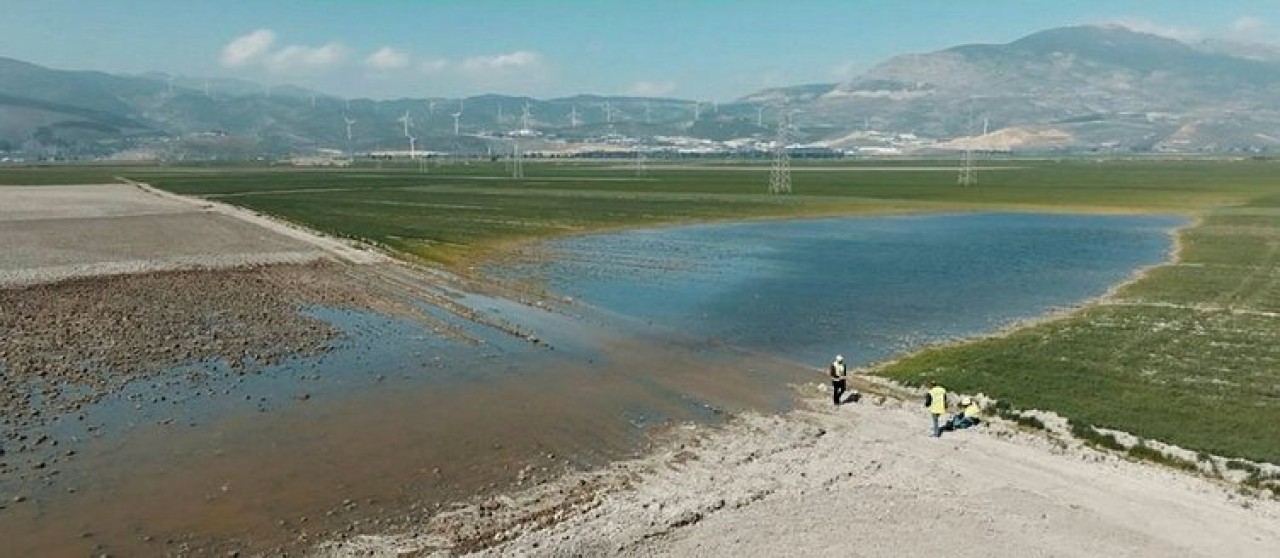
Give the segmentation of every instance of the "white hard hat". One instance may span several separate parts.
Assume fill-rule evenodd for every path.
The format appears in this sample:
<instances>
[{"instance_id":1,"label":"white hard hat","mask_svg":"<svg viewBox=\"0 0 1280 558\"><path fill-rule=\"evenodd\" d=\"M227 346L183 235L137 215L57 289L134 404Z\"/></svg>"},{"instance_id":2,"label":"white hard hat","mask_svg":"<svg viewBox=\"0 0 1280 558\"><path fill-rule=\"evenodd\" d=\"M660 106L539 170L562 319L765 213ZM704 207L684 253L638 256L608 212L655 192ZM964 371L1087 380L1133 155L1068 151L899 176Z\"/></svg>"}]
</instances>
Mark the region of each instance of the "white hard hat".
<instances>
[{"instance_id":1,"label":"white hard hat","mask_svg":"<svg viewBox=\"0 0 1280 558\"><path fill-rule=\"evenodd\" d=\"M844 360L842 355L838 355L834 358L837 362L841 362Z\"/></svg>"}]
</instances>

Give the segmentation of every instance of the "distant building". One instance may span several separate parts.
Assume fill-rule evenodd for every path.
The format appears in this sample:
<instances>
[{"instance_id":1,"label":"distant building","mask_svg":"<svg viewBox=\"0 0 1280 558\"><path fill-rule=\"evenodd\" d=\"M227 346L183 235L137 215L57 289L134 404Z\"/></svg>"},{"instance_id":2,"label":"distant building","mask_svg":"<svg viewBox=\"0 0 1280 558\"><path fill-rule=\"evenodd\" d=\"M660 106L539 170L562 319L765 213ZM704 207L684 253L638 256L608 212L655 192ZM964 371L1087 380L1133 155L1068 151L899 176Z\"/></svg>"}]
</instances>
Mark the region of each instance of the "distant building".
<instances>
[{"instance_id":1,"label":"distant building","mask_svg":"<svg viewBox=\"0 0 1280 558\"><path fill-rule=\"evenodd\" d=\"M351 165L351 159L326 153L303 156L295 156L289 159L289 164L302 167L346 167Z\"/></svg>"}]
</instances>

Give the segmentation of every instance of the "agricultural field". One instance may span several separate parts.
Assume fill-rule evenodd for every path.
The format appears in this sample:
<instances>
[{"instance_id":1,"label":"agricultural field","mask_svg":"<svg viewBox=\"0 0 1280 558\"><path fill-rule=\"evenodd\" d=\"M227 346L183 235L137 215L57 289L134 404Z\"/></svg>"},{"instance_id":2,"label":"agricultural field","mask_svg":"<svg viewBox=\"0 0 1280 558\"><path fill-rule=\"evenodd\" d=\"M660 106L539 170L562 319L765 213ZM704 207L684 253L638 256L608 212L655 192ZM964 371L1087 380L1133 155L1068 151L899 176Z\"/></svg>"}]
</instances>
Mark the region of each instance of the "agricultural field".
<instances>
[{"instance_id":1,"label":"agricultural field","mask_svg":"<svg viewBox=\"0 0 1280 558\"><path fill-rule=\"evenodd\" d=\"M1177 263L1157 267L1110 298L1068 317L1021 329L1007 335L923 352L886 366L881 373L914 384L933 377L947 387L964 392L983 392L1021 408L1051 409L1078 424L1111 428L1213 454L1280 463L1280 377L1280 255L1280 195L1261 196L1243 206L1208 211L1198 224L1180 233L1181 249Z\"/></svg>"},{"instance_id":2,"label":"agricultural field","mask_svg":"<svg viewBox=\"0 0 1280 558\"><path fill-rule=\"evenodd\" d=\"M665 165L654 161L641 176L627 161L600 162L530 161L525 166L525 179L512 179L501 161L399 166L307 170L271 168L68 167L0 170L0 184L103 182L122 175L177 193L215 199L295 221L338 236L364 240L412 257L462 270L479 259L499 257L523 242L559 235L697 221L912 212L1007 211L1176 214L1196 217L1196 223L1180 232L1178 261L1153 270L1104 301L1065 317L1026 327L1001 336L926 350L881 367L878 372L911 384L934 377L953 390L987 393L1016 407L1053 410L1080 424L1112 428L1214 454L1280 463L1280 430L1270 426L1280 421L1280 262L1280 163L1269 161L1056 161L1004 160L983 162L978 187L959 187L950 163L795 163L793 195L765 195L768 165L738 163Z\"/></svg>"}]
</instances>

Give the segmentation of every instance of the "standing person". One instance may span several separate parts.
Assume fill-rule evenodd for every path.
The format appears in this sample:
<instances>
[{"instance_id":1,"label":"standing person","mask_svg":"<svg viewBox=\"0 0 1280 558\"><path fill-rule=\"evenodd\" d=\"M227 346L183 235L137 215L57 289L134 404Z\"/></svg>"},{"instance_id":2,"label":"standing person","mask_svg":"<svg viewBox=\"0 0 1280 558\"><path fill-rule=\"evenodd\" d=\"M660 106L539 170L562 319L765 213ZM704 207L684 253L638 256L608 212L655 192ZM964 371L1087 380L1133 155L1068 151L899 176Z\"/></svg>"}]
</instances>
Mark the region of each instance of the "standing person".
<instances>
[{"instance_id":1,"label":"standing person","mask_svg":"<svg viewBox=\"0 0 1280 558\"><path fill-rule=\"evenodd\" d=\"M947 407L946 402L946 396L947 392L945 388L931 380L927 380L924 384L927 390L925 397L924 403L931 416L932 424L932 437L941 437L941 431L939 421L942 416L946 414Z\"/></svg>"},{"instance_id":2,"label":"standing person","mask_svg":"<svg viewBox=\"0 0 1280 558\"><path fill-rule=\"evenodd\" d=\"M828 368L828 372L832 379L832 383L834 403L837 407L841 404L841 400L846 388L847 370L842 355L837 355Z\"/></svg>"}]
</instances>

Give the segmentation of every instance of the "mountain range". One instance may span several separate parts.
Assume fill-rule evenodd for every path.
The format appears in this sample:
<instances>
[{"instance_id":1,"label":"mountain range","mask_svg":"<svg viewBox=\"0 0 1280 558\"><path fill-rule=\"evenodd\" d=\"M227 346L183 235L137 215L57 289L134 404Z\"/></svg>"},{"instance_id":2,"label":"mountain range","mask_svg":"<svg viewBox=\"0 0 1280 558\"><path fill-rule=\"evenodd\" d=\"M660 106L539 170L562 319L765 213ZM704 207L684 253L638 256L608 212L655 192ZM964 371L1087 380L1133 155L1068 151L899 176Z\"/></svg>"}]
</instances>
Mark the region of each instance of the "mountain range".
<instances>
[{"instance_id":1,"label":"mountain range","mask_svg":"<svg viewBox=\"0 0 1280 558\"><path fill-rule=\"evenodd\" d=\"M1018 152L1269 152L1280 150L1280 54L1274 48L1216 43L1189 44L1116 26L1079 26L1045 30L1006 44L968 44L935 52L897 56L844 83L811 84L762 90L720 105L681 99L583 95L550 100L491 94L458 99L347 100L296 87L264 87L249 81L57 70L0 57L0 153L20 153L32 157L97 157L136 153L168 158L237 158L305 152L323 148L357 152L406 149L405 114L418 150L481 153L518 136L550 145L549 138L571 143L621 137L644 138L675 136L716 141L773 139L782 115L791 115L791 141L849 150L891 149L900 152L974 148Z\"/></svg>"}]
</instances>

